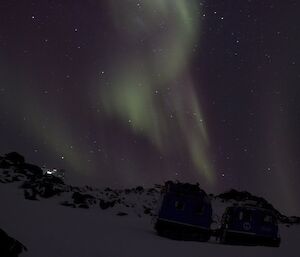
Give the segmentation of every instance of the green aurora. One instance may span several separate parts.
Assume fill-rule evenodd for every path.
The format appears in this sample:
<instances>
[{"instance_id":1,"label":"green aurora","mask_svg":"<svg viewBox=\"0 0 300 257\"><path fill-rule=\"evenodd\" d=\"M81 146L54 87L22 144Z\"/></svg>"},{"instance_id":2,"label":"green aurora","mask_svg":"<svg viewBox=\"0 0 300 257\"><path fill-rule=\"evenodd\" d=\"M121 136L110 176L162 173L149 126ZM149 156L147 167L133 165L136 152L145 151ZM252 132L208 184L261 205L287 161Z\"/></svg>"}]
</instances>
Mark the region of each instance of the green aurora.
<instances>
[{"instance_id":1,"label":"green aurora","mask_svg":"<svg viewBox=\"0 0 300 257\"><path fill-rule=\"evenodd\" d=\"M189 156L193 165L202 177L211 185L215 182L213 167L209 157L209 140L203 116L193 80L188 71L194 47L199 40L200 33L199 22L200 6L194 1L174 0L170 1L156 0L149 0L137 5L129 1L116 4L112 3L111 7L115 15L115 27L122 25L128 29L122 30L123 36L132 49L122 59L119 55L114 56L114 67L110 68L113 78L110 87L100 87L99 95L106 113L112 117L116 118L129 125L133 132L147 137L157 148L161 153L167 155L170 150L176 149ZM140 52L135 51L135 46L141 39L150 41L147 47ZM151 42L155 42L155 48L153 48ZM178 145L178 138L181 142Z\"/></svg>"}]
</instances>

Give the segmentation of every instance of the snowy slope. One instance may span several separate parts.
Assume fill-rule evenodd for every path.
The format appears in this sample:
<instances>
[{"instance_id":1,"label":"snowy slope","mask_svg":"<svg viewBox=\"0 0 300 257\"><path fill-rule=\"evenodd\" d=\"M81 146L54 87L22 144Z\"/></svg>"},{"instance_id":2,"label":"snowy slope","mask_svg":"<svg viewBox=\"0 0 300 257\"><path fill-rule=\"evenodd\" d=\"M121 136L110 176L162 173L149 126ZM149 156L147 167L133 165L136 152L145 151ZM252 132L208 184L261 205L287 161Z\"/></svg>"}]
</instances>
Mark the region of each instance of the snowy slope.
<instances>
[{"instance_id":1,"label":"snowy slope","mask_svg":"<svg viewBox=\"0 0 300 257\"><path fill-rule=\"evenodd\" d=\"M208 243L175 241L157 236L154 231L150 216L145 215L139 218L135 215L117 216L115 209L109 209L104 211L99 208L87 209L74 209L58 205L56 197L43 201L31 201L25 200L22 191L9 184L0 184L0 197L3 208L0 214L0 226L27 246L29 251L20 256L41 257L125 257L170 256L175 257L190 256L227 256L236 257L249 256L299 257L300 225L294 225L289 228L285 226L280 227L282 239L281 248L235 246L219 245L212 241Z\"/></svg>"},{"instance_id":2,"label":"snowy slope","mask_svg":"<svg viewBox=\"0 0 300 257\"><path fill-rule=\"evenodd\" d=\"M160 185L147 189L139 187L130 189L116 190L106 188L101 190L88 187L75 187L65 184L57 178L41 175L39 167L24 163L23 157L18 156L12 161L0 157L0 198L1 202L0 221L0 228L7 232L10 236L20 241L28 248L28 252L20 255L26 257L111 257L166 256L179 257L207 256L266 257L270 256L281 257L299 257L300 225L293 225L289 227L283 224L279 225L282 242L280 248L220 245L212 239L209 243L175 241L157 236L153 228L153 223L160 199ZM214 213L213 220L219 221L225 208L235 202L231 199L225 200L219 197L211 196Z\"/></svg>"}]
</instances>

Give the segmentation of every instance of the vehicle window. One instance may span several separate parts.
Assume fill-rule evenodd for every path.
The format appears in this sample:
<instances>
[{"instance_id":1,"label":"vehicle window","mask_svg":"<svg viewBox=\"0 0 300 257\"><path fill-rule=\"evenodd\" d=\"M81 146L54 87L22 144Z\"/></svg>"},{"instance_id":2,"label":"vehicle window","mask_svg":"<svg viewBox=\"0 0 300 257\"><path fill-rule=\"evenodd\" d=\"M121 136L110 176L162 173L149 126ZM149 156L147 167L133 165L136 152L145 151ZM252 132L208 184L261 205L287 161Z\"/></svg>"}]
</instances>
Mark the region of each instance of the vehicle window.
<instances>
[{"instance_id":1,"label":"vehicle window","mask_svg":"<svg viewBox=\"0 0 300 257\"><path fill-rule=\"evenodd\" d=\"M273 219L271 215L265 215L264 218L263 222L264 221L266 223L273 223Z\"/></svg>"},{"instance_id":2,"label":"vehicle window","mask_svg":"<svg viewBox=\"0 0 300 257\"><path fill-rule=\"evenodd\" d=\"M246 222L250 222L252 219L251 212L250 212L246 210L242 211L240 211L239 216L239 220Z\"/></svg>"},{"instance_id":3,"label":"vehicle window","mask_svg":"<svg viewBox=\"0 0 300 257\"><path fill-rule=\"evenodd\" d=\"M184 203L180 201L176 201L175 204L175 208L179 210L184 210Z\"/></svg>"},{"instance_id":4,"label":"vehicle window","mask_svg":"<svg viewBox=\"0 0 300 257\"><path fill-rule=\"evenodd\" d=\"M243 218L243 212L241 212L243 211L239 212L239 220L242 220Z\"/></svg>"}]
</instances>

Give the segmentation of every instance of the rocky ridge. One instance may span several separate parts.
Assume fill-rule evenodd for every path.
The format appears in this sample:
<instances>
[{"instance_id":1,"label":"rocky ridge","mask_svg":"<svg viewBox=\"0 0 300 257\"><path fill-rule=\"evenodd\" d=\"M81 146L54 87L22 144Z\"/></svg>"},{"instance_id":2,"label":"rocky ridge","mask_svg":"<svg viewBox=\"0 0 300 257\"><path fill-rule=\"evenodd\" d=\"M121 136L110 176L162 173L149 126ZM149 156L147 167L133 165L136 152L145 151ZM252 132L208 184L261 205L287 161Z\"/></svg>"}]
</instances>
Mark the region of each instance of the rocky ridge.
<instances>
[{"instance_id":1,"label":"rocky ridge","mask_svg":"<svg viewBox=\"0 0 300 257\"><path fill-rule=\"evenodd\" d=\"M108 187L103 189L93 188L89 186L79 187L65 184L63 180L52 175L45 175L40 167L26 162L24 157L16 152L12 152L0 157L0 183L15 183L24 193L24 198L30 200L36 201L55 197L57 203L66 207L87 209L94 208L99 208L103 210L112 210L114 214L119 216L132 215L136 215L139 217L145 215L154 217L157 212L158 204L160 197L161 185L156 185L151 188L145 188L141 186L127 189L113 189ZM215 196L212 194L209 195L212 200L218 200L222 202L226 205L242 203L247 201L251 201L257 206L272 210L276 215L279 221L287 224L300 223L300 218L295 216L289 217L284 215L272 206L268 201L261 197L255 196L246 191L239 191L232 189L224 193Z\"/></svg>"}]
</instances>

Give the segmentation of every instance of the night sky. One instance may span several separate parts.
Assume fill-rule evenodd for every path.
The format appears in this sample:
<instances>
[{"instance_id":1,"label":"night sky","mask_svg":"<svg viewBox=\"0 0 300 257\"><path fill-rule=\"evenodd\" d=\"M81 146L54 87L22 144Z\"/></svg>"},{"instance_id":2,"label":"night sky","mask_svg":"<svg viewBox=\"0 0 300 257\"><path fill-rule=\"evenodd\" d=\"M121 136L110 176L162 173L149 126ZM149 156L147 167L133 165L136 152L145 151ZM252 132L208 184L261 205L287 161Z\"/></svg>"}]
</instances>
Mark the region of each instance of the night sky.
<instances>
[{"instance_id":1,"label":"night sky","mask_svg":"<svg viewBox=\"0 0 300 257\"><path fill-rule=\"evenodd\" d=\"M198 182L206 191L218 193L231 188L250 191L266 198L282 211L288 214L300 214L300 102L300 38L299 5L298 1L245 0L241 1L227 0L122 0L117 1L101 0L1 0L0 8L0 155L14 150L25 156L27 161L40 165L66 169L66 178L69 183L117 187L143 185L150 185L168 180Z\"/></svg>"}]
</instances>

